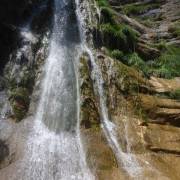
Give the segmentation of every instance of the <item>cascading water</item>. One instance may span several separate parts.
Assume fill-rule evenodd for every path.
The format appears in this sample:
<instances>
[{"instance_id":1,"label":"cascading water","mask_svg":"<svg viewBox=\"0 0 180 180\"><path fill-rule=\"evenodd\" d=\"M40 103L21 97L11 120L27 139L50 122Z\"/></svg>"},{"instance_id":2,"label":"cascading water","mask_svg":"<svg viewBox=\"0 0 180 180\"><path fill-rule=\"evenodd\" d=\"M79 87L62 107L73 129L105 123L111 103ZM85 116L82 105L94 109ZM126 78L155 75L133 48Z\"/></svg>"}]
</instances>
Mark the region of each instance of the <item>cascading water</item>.
<instances>
[{"instance_id":1,"label":"cascading water","mask_svg":"<svg viewBox=\"0 0 180 180\"><path fill-rule=\"evenodd\" d=\"M86 169L84 154L80 153L82 151L77 130L77 126L76 126L78 118L77 105L76 103L77 99L77 84L74 66L75 62L73 62L78 55L78 46L80 42L78 38L78 31L74 12L72 11L73 5L71 1L66 1L55 0L55 12L54 19L55 17L52 39L49 58L46 67L46 76L43 85L43 91L40 102L36 118L36 124L34 127L37 136L36 140L32 139L33 147L32 158L35 163L33 166L33 172L28 171L36 180L38 175L43 179L68 179L92 179L88 169Z\"/></svg>"},{"instance_id":2,"label":"cascading water","mask_svg":"<svg viewBox=\"0 0 180 180\"><path fill-rule=\"evenodd\" d=\"M123 151L117 139L116 127L114 123L113 122L109 120L107 107L106 104L106 97L104 92L103 85L104 84L101 71L96 62L94 57L93 50L90 49L85 41L85 37L84 33L81 33L82 45L82 49L87 52L90 58L93 69L92 70L92 79L94 79L96 83L94 84L97 88L97 92L99 96L100 107L101 113L102 124L101 125L108 142L115 154L120 166L124 168L130 176L134 178L139 176L141 171L141 168L138 163L134 155L129 151L127 153L123 152ZM81 29L83 26L83 24L81 15L80 10L78 12L79 22ZM126 134L126 140L128 140Z\"/></svg>"},{"instance_id":3,"label":"cascading water","mask_svg":"<svg viewBox=\"0 0 180 180\"><path fill-rule=\"evenodd\" d=\"M10 171L14 172L8 175L8 168L5 172L5 176L2 177L6 180L74 180L92 180L94 179L86 165L84 151L81 143L78 119L79 121L79 107L78 82L76 76L76 64L79 58L79 52L81 45L81 41L79 37L79 32L73 1L69 0L55 0L54 13L54 23L51 40L49 56L45 65L45 76L42 85L42 93L40 99L32 130L29 133L27 142L24 149L25 156L10 167Z\"/></svg>"},{"instance_id":4,"label":"cascading water","mask_svg":"<svg viewBox=\"0 0 180 180\"><path fill-rule=\"evenodd\" d=\"M32 131L29 134L26 146L25 147L25 155L13 168L14 173L10 174L3 179L8 180L72 180L93 180L94 178L86 164L85 155L81 141L79 122L79 102L78 85L76 63L78 63L79 56L84 49L89 54L93 68L92 78L95 79L98 92L100 99L100 105L102 121L102 129L121 166L127 171L130 176L137 176L140 171L140 168L135 158L130 152L126 153L123 152L117 139L115 125L109 120L107 107L106 106L106 99L103 88L103 80L101 71L95 61L94 55L85 43L85 39L81 31L81 37L78 32L82 30L76 21L75 9L71 0L55 0L54 17L54 26L52 32L52 39L51 39L49 56L45 65L45 77L42 86L42 92ZM32 39L31 34L24 33L22 34L28 38ZM79 12L77 8L77 15L81 24L81 18Z\"/></svg>"},{"instance_id":5,"label":"cascading water","mask_svg":"<svg viewBox=\"0 0 180 180\"><path fill-rule=\"evenodd\" d=\"M94 80L95 79L98 92L99 96L100 105L101 113L102 124L102 128L109 144L114 152L119 163L128 173L131 177L135 177L138 176L141 170L141 169L138 163L133 155L129 152L125 153L126 152L123 152L117 139L116 128L115 124L109 120L107 107L106 106L106 98L104 93L103 84L104 84L102 76L101 71L96 63L93 55L89 48L88 49L86 45L86 50L88 53L90 57L93 68L92 76Z\"/></svg>"}]
</instances>

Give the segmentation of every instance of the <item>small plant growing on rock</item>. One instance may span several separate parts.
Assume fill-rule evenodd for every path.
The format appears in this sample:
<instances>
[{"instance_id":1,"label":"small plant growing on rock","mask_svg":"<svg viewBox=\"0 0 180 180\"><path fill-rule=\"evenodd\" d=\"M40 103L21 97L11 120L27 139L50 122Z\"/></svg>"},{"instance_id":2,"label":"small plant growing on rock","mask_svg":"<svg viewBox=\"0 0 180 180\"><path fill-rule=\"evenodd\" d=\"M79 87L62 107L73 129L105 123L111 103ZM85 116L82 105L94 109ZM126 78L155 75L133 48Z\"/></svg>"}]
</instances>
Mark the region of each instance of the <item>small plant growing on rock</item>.
<instances>
[{"instance_id":1,"label":"small plant growing on rock","mask_svg":"<svg viewBox=\"0 0 180 180\"><path fill-rule=\"evenodd\" d=\"M172 92L170 92L169 96L171 97L169 98L180 100L180 89L178 89Z\"/></svg>"},{"instance_id":2,"label":"small plant growing on rock","mask_svg":"<svg viewBox=\"0 0 180 180\"><path fill-rule=\"evenodd\" d=\"M20 88L16 88L11 91L9 98L12 108L14 115L16 120L19 121L23 119L25 117L26 113L28 110L29 105L30 101L29 94L28 90L25 88L24 88L18 87Z\"/></svg>"},{"instance_id":3,"label":"small plant growing on rock","mask_svg":"<svg viewBox=\"0 0 180 180\"><path fill-rule=\"evenodd\" d=\"M112 49L118 49L124 51L134 51L135 46L138 38L138 36L135 31L134 31L128 26L123 24L119 25L113 25L109 23L105 24L102 24L100 27L102 35L102 37L104 44L108 47Z\"/></svg>"},{"instance_id":4,"label":"small plant growing on rock","mask_svg":"<svg viewBox=\"0 0 180 180\"><path fill-rule=\"evenodd\" d=\"M124 56L123 52L119 50L115 49L117 50L114 50L111 52L111 56L116 59L119 60L121 60L122 61Z\"/></svg>"}]
</instances>

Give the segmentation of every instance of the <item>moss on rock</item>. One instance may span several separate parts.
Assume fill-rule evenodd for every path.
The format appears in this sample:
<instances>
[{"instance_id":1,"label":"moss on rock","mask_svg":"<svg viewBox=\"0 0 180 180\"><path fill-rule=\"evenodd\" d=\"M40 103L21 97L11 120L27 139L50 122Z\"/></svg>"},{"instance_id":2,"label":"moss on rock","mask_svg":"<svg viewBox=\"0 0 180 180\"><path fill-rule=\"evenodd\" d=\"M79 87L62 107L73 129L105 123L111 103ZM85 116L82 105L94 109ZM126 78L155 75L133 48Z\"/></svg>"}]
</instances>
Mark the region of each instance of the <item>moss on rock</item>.
<instances>
[{"instance_id":1,"label":"moss on rock","mask_svg":"<svg viewBox=\"0 0 180 180\"><path fill-rule=\"evenodd\" d=\"M16 121L18 121L22 120L25 116L28 110L29 105L30 101L29 93L28 89L20 87L18 88L16 88L11 91L9 98L12 108L14 115L14 119L15 117Z\"/></svg>"},{"instance_id":2,"label":"moss on rock","mask_svg":"<svg viewBox=\"0 0 180 180\"><path fill-rule=\"evenodd\" d=\"M86 128L95 128L99 126L100 120L99 114L95 97L92 80L90 74L90 65L88 60L88 56L84 55L80 58L80 62L81 64L79 72L80 72L81 84L80 90L81 96L81 114L80 112L81 120L81 125L85 127Z\"/></svg>"}]
</instances>

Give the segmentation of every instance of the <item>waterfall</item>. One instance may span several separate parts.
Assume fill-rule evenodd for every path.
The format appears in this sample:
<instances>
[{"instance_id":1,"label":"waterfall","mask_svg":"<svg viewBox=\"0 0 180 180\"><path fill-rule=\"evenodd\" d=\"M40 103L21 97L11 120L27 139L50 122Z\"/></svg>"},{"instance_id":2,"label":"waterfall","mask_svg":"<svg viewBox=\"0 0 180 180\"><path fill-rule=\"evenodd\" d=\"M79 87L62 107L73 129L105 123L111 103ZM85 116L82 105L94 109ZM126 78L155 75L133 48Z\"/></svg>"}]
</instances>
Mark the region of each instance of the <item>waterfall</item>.
<instances>
[{"instance_id":1,"label":"waterfall","mask_svg":"<svg viewBox=\"0 0 180 180\"><path fill-rule=\"evenodd\" d=\"M85 39L85 33L81 33L82 45L82 49L88 53L92 66L92 79L94 80L95 92L97 86L97 91L99 98L101 114L101 124L103 131L110 146L115 154L120 166L124 168L130 176L135 178L139 176L141 172L141 168L135 157L130 151L129 148L127 153L123 152L119 142L118 142L116 130L116 125L109 119L107 106L106 105L106 98L105 93L103 88L103 84L104 84L102 75L101 70L96 62L94 57L93 50L89 48ZM77 12L79 19L78 18L81 30L79 31L83 32L83 18L80 12L80 10L77 10ZM127 129L126 127L125 132L125 138L127 141L128 145ZM77 0L77 4L79 3L78 0Z\"/></svg>"},{"instance_id":2,"label":"waterfall","mask_svg":"<svg viewBox=\"0 0 180 180\"><path fill-rule=\"evenodd\" d=\"M75 7L72 0L55 0L54 11L54 21L51 40L50 41L50 51L44 67L44 78L41 87L42 90L38 107L33 123L24 147L24 156L5 170L5 175L2 173L2 179L7 180L84 180L93 180L94 178L87 166L85 154L81 141L81 137L79 128L79 96L77 74L77 70L76 66L79 59L81 48L81 41L79 37L79 31L75 11ZM8 173L8 169L14 173Z\"/></svg>"},{"instance_id":3,"label":"waterfall","mask_svg":"<svg viewBox=\"0 0 180 180\"><path fill-rule=\"evenodd\" d=\"M45 77L42 86L42 93L35 120L34 131L34 135L30 138L29 143L31 154L31 158L29 162L31 162L31 170L27 172L34 179L52 180L50 179L58 180L60 179L65 180L69 180L73 179L78 180L84 180L93 179L85 163L85 156L81 145L78 122L79 117L78 102L78 84L75 65L79 58L78 51L80 47L80 42L73 4L70 0L67 1L55 0L54 27L51 41L49 57L45 66Z\"/></svg>"},{"instance_id":4,"label":"waterfall","mask_svg":"<svg viewBox=\"0 0 180 180\"><path fill-rule=\"evenodd\" d=\"M135 156L129 152L126 153L122 151L122 149L117 139L116 126L109 118L108 115L108 110L106 104L106 97L104 92L103 85L104 84L102 76L101 71L97 64L96 64L94 56L91 50L86 46L85 45L86 50L90 57L93 68L92 73L92 77L96 82L97 89L99 97L101 113L101 125L104 133L110 146L114 152L119 163L119 165L125 169L131 177L135 177L138 176L141 171L141 168L136 160ZM127 134L126 137L124 138L127 138Z\"/></svg>"},{"instance_id":5,"label":"waterfall","mask_svg":"<svg viewBox=\"0 0 180 180\"><path fill-rule=\"evenodd\" d=\"M14 166L12 166L15 173L10 174L6 171L6 177L1 179L8 180L91 180L95 179L91 173L86 163L86 157L81 140L79 116L80 103L78 77L78 69L77 67L80 55L85 50L89 55L93 68L92 73L92 77L95 81L100 99L99 98L101 113L101 125L108 142L115 154L120 165L127 171L130 176L136 176L140 172L140 168L135 158L130 152L126 153L123 152L117 139L116 130L116 126L110 120L108 116L108 111L106 105L106 99L103 87L103 80L101 71L96 63L93 52L87 45L83 31L81 27L83 19L77 4L80 2L76 2L77 10L71 0L55 0L54 13L54 21L51 40L50 41L50 51L44 69L44 78L41 87L42 91L36 114L33 121L32 128L28 135L28 139L24 148L25 153L22 159L18 160ZM29 31L23 31L22 34L26 39L34 41L36 40ZM26 48L20 48L19 53L26 51Z\"/></svg>"}]
</instances>

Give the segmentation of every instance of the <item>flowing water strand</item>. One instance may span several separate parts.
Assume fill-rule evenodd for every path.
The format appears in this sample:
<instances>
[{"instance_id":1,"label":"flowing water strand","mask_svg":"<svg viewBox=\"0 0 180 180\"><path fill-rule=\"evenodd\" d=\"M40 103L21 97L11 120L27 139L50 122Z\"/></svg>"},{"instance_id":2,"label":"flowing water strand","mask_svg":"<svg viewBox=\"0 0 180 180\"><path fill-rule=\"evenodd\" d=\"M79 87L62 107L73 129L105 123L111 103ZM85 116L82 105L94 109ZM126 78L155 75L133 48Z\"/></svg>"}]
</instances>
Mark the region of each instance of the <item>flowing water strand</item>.
<instances>
[{"instance_id":1,"label":"flowing water strand","mask_svg":"<svg viewBox=\"0 0 180 180\"><path fill-rule=\"evenodd\" d=\"M5 175L3 173L2 180L81 180L92 180L93 178L86 164L85 155L81 141L79 129L79 92L77 88L79 88L75 64L78 59L81 43L79 39L79 31L76 20L75 10L73 7L73 2L70 0L62 1L64 0L55 0L54 15L54 26L52 32L52 37L50 41L50 51L44 69L45 74L42 83L42 91L36 115L23 150L24 154L22 158L17 161L4 171ZM14 173L8 173L8 169Z\"/></svg>"},{"instance_id":2,"label":"flowing water strand","mask_svg":"<svg viewBox=\"0 0 180 180\"><path fill-rule=\"evenodd\" d=\"M89 180L94 180L95 178L91 171L90 170L87 164L86 160L86 156L85 151L83 145L82 138L81 140L80 123L80 92L79 81L77 80L77 111L78 111L77 116L78 121L77 126L77 134L78 142L80 153L81 155L82 153L81 164L81 168L84 169L84 172L88 172L87 173L89 177ZM84 33L82 28L81 27L82 23L81 15L79 7L80 7L79 0L77 0L75 1L76 7L76 14L78 26L79 31L80 35L80 43L79 52L76 71L76 79L78 79L79 75L79 68L78 70L79 65L79 61L80 57L82 54L84 50L83 47L83 37L82 39Z\"/></svg>"},{"instance_id":3,"label":"flowing water strand","mask_svg":"<svg viewBox=\"0 0 180 180\"><path fill-rule=\"evenodd\" d=\"M87 52L90 58L92 65L93 68L92 73L92 77L96 82L98 92L100 100L100 104L102 124L102 128L107 139L109 144L114 152L119 163L128 173L130 176L135 177L139 175L141 171L141 168L136 160L136 159L133 154L129 153L125 153L123 152L117 139L116 128L115 124L109 120L107 107L106 106L106 98L104 94L103 84L104 84L100 68L98 66L95 61L95 59L91 49L90 48L89 49L85 40L85 34L81 32L82 48L83 50ZM81 28L80 31L83 32L83 18L79 9L77 10L79 26ZM77 5L79 5L79 4L78 0L77 1Z\"/></svg>"},{"instance_id":4,"label":"flowing water strand","mask_svg":"<svg viewBox=\"0 0 180 180\"><path fill-rule=\"evenodd\" d=\"M127 153L123 152L121 146L120 148L120 144L117 139L116 126L113 122L109 120L107 107L106 104L106 99L103 87L103 83L104 84L102 76L101 71L95 61L94 56L90 50L86 45L86 50L88 53L90 57L93 68L92 76L94 80L95 79L99 96L100 101L100 105L102 122L102 128L104 132L109 144L114 152L118 161L120 165L121 166L127 171L130 176L135 177L139 175L141 171L141 168L136 160L135 156L129 152Z\"/></svg>"},{"instance_id":5,"label":"flowing water strand","mask_svg":"<svg viewBox=\"0 0 180 180\"><path fill-rule=\"evenodd\" d=\"M91 180L95 180L95 178L91 171L90 170L87 164L86 160L86 156L81 136L80 127L80 92L79 81L77 80L77 113L78 111L77 116L77 121L78 119L77 126L77 138L79 149L81 156L80 162L81 168L86 175L84 177L88 175L88 179ZM78 73L78 69L76 69L76 79L78 79L79 75ZM80 59L80 55L81 55L83 51L79 51L80 53L79 52L78 60ZM78 65L76 66L77 68L78 66ZM78 63L79 64L79 60Z\"/></svg>"},{"instance_id":6,"label":"flowing water strand","mask_svg":"<svg viewBox=\"0 0 180 180\"><path fill-rule=\"evenodd\" d=\"M82 162L84 162L84 153L79 141L79 130L77 130L78 119L77 96L77 81L74 66L75 57L78 55L76 48L78 48L78 43L77 39L74 39L75 32L72 32L69 27L74 25L68 23L69 19L68 11L71 9L71 1L61 1L55 0L55 21L52 38L50 52L45 69L46 72L45 79L43 83L43 90L35 122L34 131L37 137L32 139L32 143L34 144L31 159L31 163L34 162L32 171L29 171L33 177L40 177L44 180L57 179L68 180L72 179L79 180L86 180L90 179L89 170L82 166Z\"/></svg>"}]
</instances>

